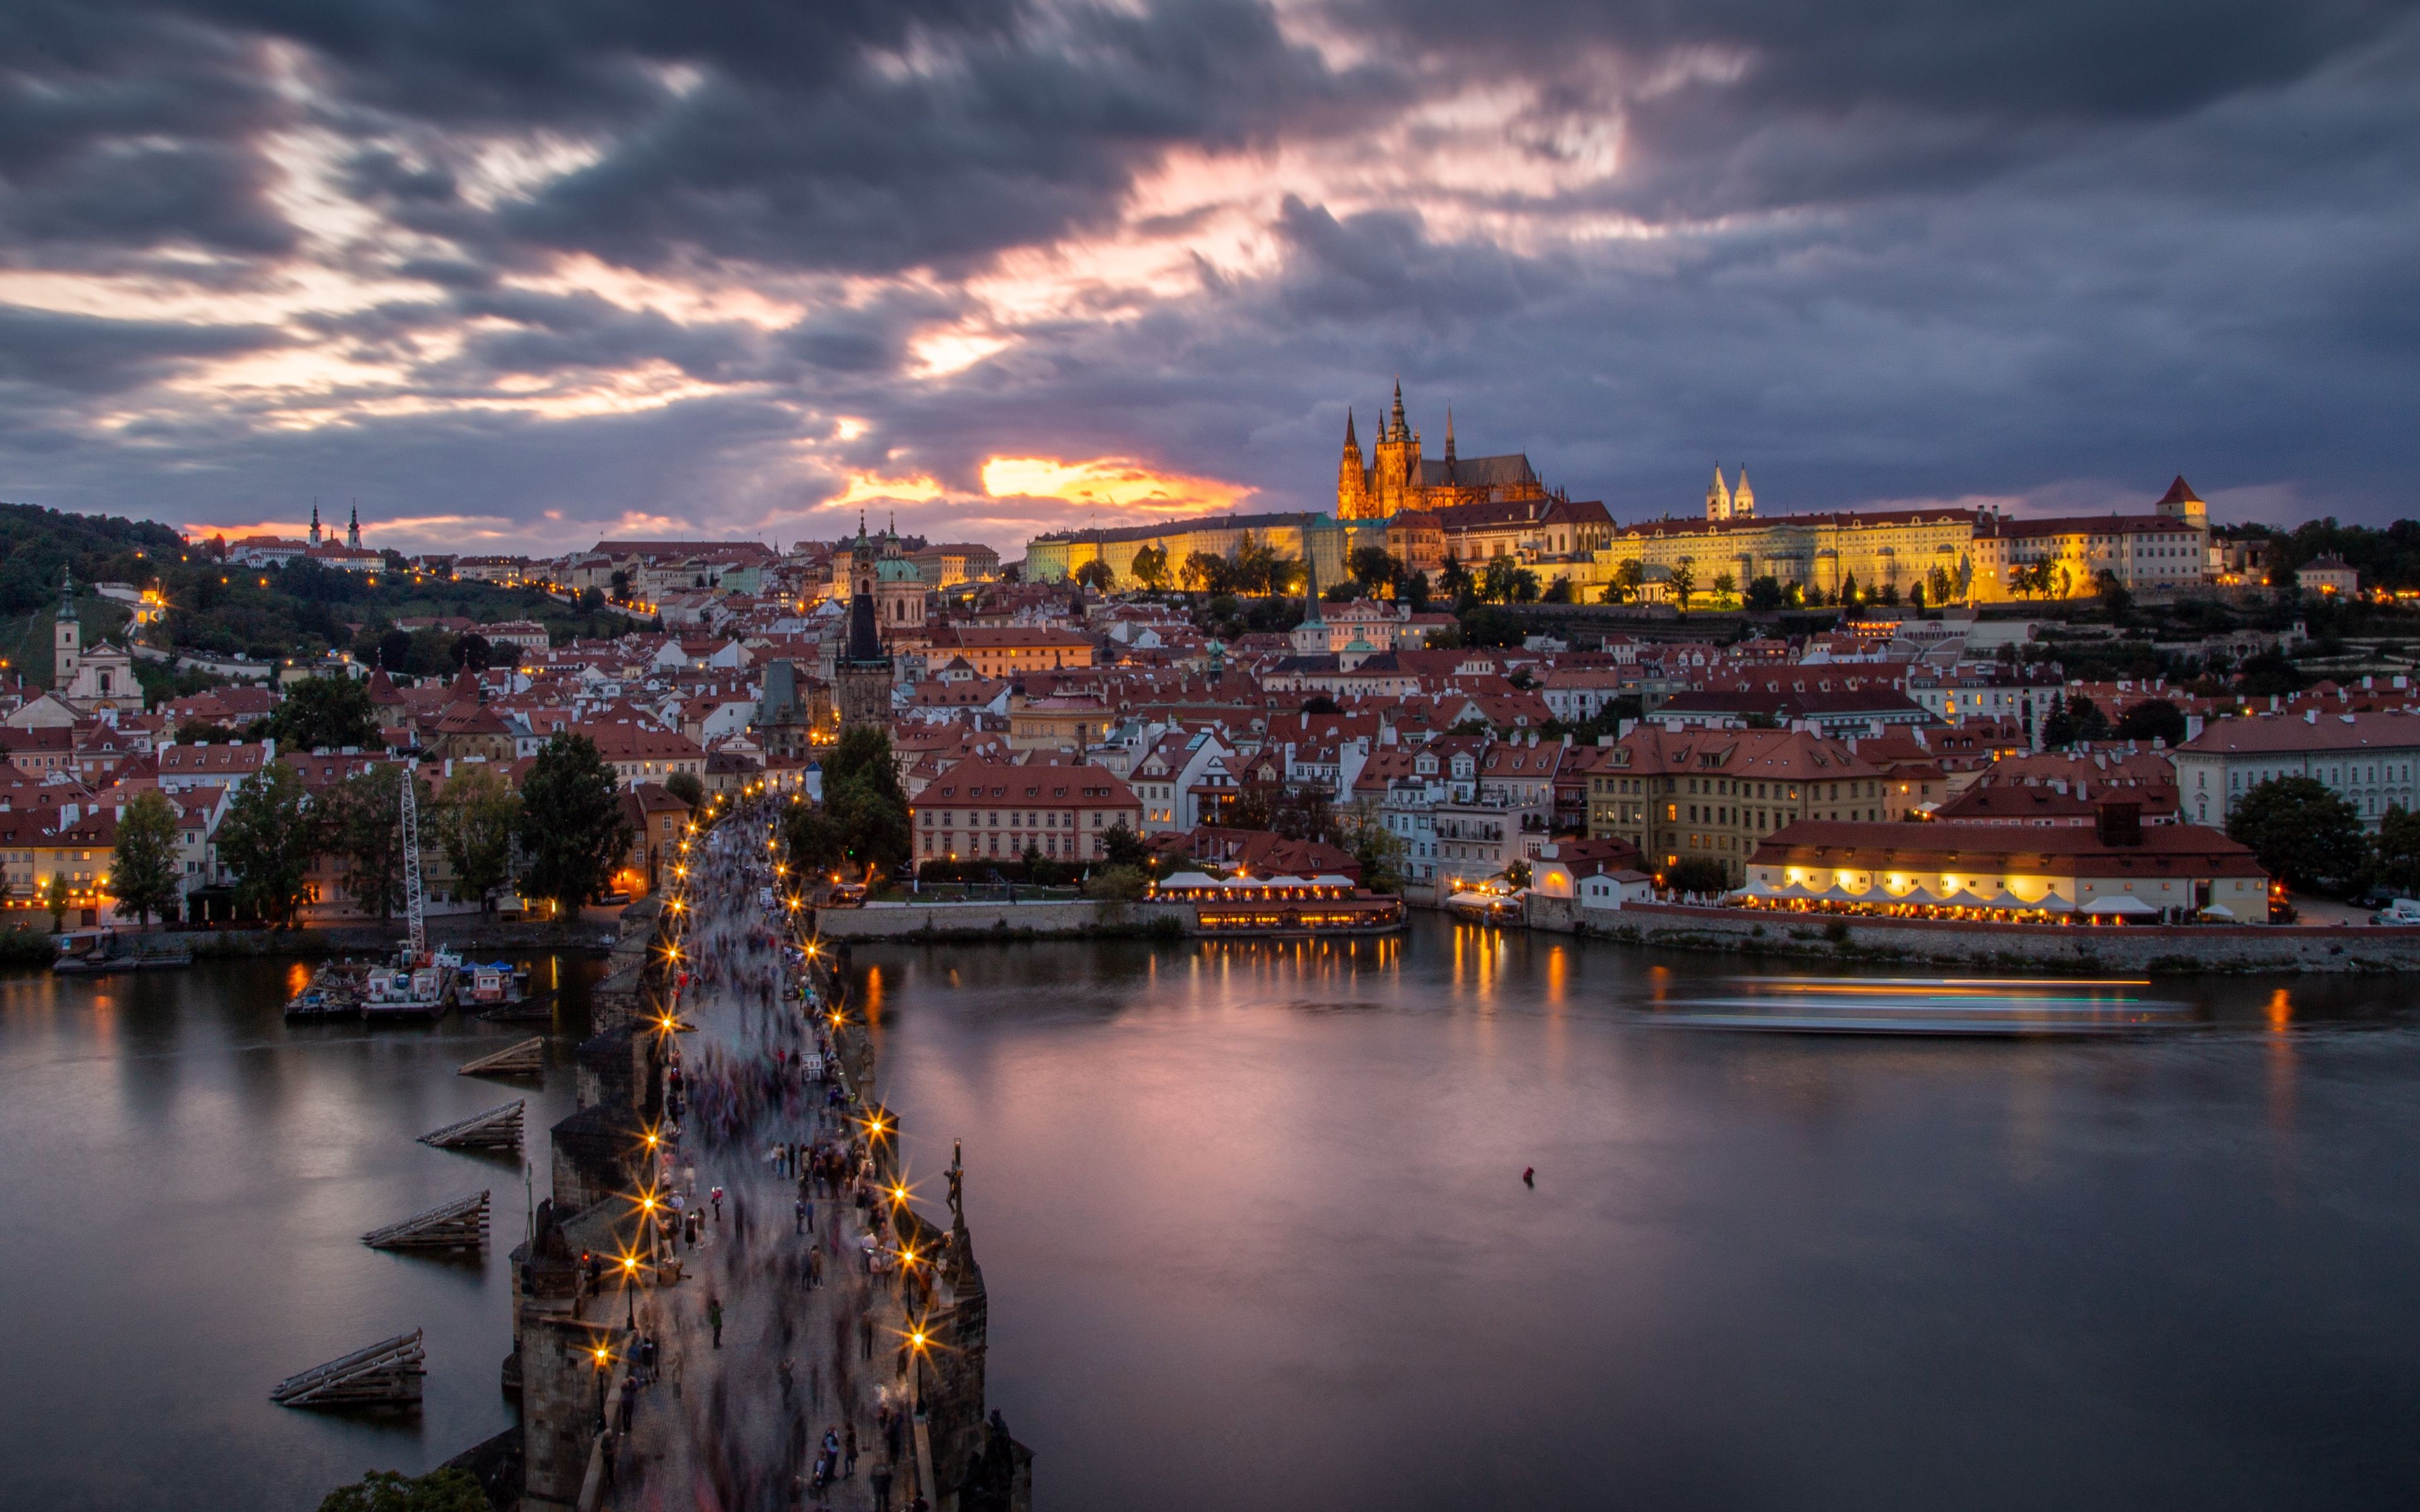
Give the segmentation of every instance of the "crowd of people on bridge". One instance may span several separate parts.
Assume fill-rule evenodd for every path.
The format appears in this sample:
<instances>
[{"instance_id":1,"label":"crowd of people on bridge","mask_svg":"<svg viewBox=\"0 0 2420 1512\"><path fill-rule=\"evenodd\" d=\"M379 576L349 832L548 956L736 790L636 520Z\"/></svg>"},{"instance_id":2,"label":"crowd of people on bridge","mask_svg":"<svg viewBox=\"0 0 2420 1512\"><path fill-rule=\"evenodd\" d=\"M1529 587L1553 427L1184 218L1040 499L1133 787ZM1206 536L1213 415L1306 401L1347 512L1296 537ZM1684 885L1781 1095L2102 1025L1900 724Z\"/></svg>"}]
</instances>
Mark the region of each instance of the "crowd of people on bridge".
<instances>
[{"instance_id":1,"label":"crowd of people on bridge","mask_svg":"<svg viewBox=\"0 0 2420 1512\"><path fill-rule=\"evenodd\" d=\"M914 1512L924 1504L907 1466L914 1405L905 1344L877 1350L878 1313L895 1304L884 1277L896 1267L890 1242L891 1200L876 1191L864 1098L840 1063L838 977L819 979L805 945L791 933L768 809L743 810L709 832L684 865L683 933L670 1011L685 1031L668 1061L658 1176L669 1194L662 1221L669 1272L698 1273L703 1289L659 1292L651 1335L669 1334L666 1365L637 1379L672 1381L652 1412L620 1423L619 1441L645 1445L617 1485L644 1487L626 1506L694 1504L741 1512L801 1505ZM681 1363L677 1339L702 1320L710 1369ZM861 1475L861 1423L876 1446Z\"/></svg>"}]
</instances>

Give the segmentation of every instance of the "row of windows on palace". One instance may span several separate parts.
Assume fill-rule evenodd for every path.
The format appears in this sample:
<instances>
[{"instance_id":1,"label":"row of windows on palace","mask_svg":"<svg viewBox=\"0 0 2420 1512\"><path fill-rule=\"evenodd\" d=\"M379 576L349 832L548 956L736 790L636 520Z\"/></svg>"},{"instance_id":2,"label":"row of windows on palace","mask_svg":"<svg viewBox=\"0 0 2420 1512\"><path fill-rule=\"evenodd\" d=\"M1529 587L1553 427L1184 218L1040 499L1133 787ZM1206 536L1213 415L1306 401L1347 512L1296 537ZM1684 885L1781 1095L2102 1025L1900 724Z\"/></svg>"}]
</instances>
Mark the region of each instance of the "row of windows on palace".
<instances>
[{"instance_id":1,"label":"row of windows on palace","mask_svg":"<svg viewBox=\"0 0 2420 1512\"><path fill-rule=\"evenodd\" d=\"M1048 857L1100 856L1103 853L1101 833L1108 824L1107 810L1091 810L1090 824L1094 832L1080 837L1085 842L1079 851L1078 814L1047 810L1007 810L1005 825L1001 810L966 810L965 852L970 856L1015 856L1030 842ZM927 857L956 856L960 848L956 810L923 810L919 855Z\"/></svg>"}]
</instances>

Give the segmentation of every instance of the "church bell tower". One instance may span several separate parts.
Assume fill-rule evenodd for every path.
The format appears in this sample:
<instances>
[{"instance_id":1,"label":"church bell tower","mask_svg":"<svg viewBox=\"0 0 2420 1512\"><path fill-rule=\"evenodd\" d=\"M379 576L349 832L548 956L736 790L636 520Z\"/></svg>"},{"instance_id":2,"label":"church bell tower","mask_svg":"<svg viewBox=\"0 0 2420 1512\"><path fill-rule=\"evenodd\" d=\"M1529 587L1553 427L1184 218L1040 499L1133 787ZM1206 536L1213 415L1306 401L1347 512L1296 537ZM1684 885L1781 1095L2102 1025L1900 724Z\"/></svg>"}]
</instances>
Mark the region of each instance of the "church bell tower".
<instances>
[{"instance_id":1,"label":"church bell tower","mask_svg":"<svg viewBox=\"0 0 2420 1512\"><path fill-rule=\"evenodd\" d=\"M80 670L81 654L80 626L75 609L71 570L63 571L61 597L54 620L53 690L65 694L73 687Z\"/></svg>"}]
</instances>

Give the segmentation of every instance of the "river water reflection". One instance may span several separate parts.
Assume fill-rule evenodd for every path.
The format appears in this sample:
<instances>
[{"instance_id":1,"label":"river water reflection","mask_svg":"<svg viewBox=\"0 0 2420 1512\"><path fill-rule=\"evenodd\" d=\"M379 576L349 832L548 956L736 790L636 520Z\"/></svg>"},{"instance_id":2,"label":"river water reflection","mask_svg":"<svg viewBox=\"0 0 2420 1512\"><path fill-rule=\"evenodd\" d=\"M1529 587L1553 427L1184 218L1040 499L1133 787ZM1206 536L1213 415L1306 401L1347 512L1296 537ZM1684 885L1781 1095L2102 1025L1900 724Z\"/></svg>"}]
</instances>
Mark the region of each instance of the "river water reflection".
<instances>
[{"instance_id":1,"label":"river water reflection","mask_svg":"<svg viewBox=\"0 0 2420 1512\"><path fill-rule=\"evenodd\" d=\"M525 1234L521 1162L441 1151L415 1143L417 1134L518 1096L529 1098L525 1127L537 1137L574 1105L564 1035L543 1086L458 1076L460 1062L545 1029L456 1017L433 1027L285 1023L288 963L206 963L189 971L93 980L12 972L0 978L0 1247L8 1257L8 1367L0 1375L0 1505L41 1509L311 1509L327 1489L371 1468L427 1469L504 1427L513 1419L498 1382L510 1331L504 1253ZM285 1376L415 1326L426 1329L429 1365L424 1412L384 1424L273 1408L266 1395ZM405 1257L363 1247L363 1232L481 1188L491 1189L494 1245L482 1262ZM573 1033L584 1023L595 961L536 959L534 985L563 985L559 1020ZM541 1159L535 1196L549 1193Z\"/></svg>"},{"instance_id":2,"label":"river water reflection","mask_svg":"<svg viewBox=\"0 0 2420 1512\"><path fill-rule=\"evenodd\" d=\"M1342 945L881 947L857 953L913 1166L938 1179L954 1136L967 1141L969 1213L991 1289L991 1394L1038 1455L1038 1504L1063 1512L1244 1507L2345 1507L2405 1505L2418 1478L2420 1038L2388 981L2217 980L2149 993L2193 1002L2192 1026L2101 1041L2023 1041L1761 1036L1668 1026L1657 1004L1722 995L1749 964L1456 928L1429 918L1399 940Z\"/></svg>"}]
</instances>

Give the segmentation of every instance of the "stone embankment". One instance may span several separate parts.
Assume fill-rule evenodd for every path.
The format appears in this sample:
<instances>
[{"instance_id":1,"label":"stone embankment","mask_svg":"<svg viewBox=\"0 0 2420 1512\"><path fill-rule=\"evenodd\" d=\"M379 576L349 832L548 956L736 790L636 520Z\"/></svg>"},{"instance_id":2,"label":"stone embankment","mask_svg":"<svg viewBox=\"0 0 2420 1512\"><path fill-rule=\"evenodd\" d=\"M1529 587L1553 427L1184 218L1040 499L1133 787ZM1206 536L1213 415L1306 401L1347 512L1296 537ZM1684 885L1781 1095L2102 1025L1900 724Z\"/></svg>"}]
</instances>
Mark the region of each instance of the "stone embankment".
<instances>
[{"instance_id":1,"label":"stone embankment","mask_svg":"<svg viewBox=\"0 0 2420 1512\"><path fill-rule=\"evenodd\" d=\"M2117 971L2154 974L2298 972L2380 973L2420 970L2420 930L2327 926L2037 926L1911 919L1851 919L1759 910L1633 903L1617 910L1578 908L1575 901L1531 896L1529 927L1661 949L1864 962L1910 962L2034 973L2084 974Z\"/></svg>"},{"instance_id":2,"label":"stone embankment","mask_svg":"<svg viewBox=\"0 0 2420 1512\"><path fill-rule=\"evenodd\" d=\"M1026 937L1177 937L1196 927L1196 909L1182 903L1098 902L1088 900L1035 900L1016 902L873 903L859 907L824 909L819 916L819 929L824 937L838 940L907 939L948 944Z\"/></svg>"}]
</instances>

